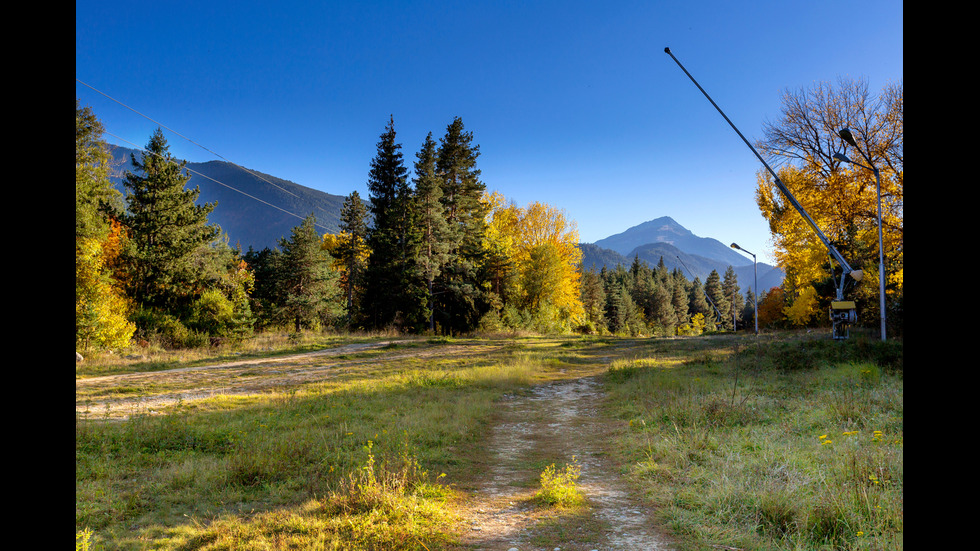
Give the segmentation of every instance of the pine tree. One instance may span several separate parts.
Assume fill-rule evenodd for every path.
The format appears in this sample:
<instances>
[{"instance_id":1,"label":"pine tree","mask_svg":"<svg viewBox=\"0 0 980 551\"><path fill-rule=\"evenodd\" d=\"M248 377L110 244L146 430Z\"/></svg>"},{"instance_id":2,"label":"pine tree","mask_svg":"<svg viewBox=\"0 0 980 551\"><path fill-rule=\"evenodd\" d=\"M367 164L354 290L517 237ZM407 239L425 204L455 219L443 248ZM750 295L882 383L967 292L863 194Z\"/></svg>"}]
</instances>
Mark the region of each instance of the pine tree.
<instances>
[{"instance_id":1,"label":"pine tree","mask_svg":"<svg viewBox=\"0 0 980 551\"><path fill-rule=\"evenodd\" d=\"M739 292L739 288L736 275L732 266L728 266L725 273L722 288L728 308L728 318L727 322L733 330L741 326L741 315L744 305L744 298Z\"/></svg>"},{"instance_id":2,"label":"pine tree","mask_svg":"<svg viewBox=\"0 0 980 551\"><path fill-rule=\"evenodd\" d=\"M119 207L118 203L120 194L114 187L109 178L111 156L102 137L104 130L103 126L89 107L81 108L76 98L76 239L93 237L99 239L104 238L109 232L109 221L105 211L107 207Z\"/></svg>"},{"instance_id":3,"label":"pine tree","mask_svg":"<svg viewBox=\"0 0 980 551\"><path fill-rule=\"evenodd\" d=\"M688 283L681 272L675 270L671 275L673 291L671 300L676 318L676 325L679 326L689 321Z\"/></svg>"},{"instance_id":4,"label":"pine tree","mask_svg":"<svg viewBox=\"0 0 980 551\"><path fill-rule=\"evenodd\" d=\"M410 212L409 207L410 189L401 151L401 144L397 143L392 116L378 143L376 156L372 159L368 183L370 209L373 225L368 234L368 245L371 251L365 274L365 288L363 308L367 323L376 328L382 328L398 322L397 317L404 314L411 305L406 301Z\"/></svg>"},{"instance_id":5,"label":"pine tree","mask_svg":"<svg viewBox=\"0 0 980 551\"><path fill-rule=\"evenodd\" d=\"M281 249L264 247L260 252L251 248L243 255L243 259L254 275L254 288L250 298L250 306L258 327L278 324L279 320L280 309L285 300L282 283L283 279L283 255Z\"/></svg>"},{"instance_id":6,"label":"pine tree","mask_svg":"<svg viewBox=\"0 0 980 551\"><path fill-rule=\"evenodd\" d=\"M690 315L702 314L706 320L715 318L716 316L713 308L709 303L706 297L703 286L699 278L696 277L691 283L688 293L688 302Z\"/></svg>"},{"instance_id":7,"label":"pine tree","mask_svg":"<svg viewBox=\"0 0 980 551\"><path fill-rule=\"evenodd\" d=\"M657 284L653 291L651 299L652 309L649 321L652 326L658 329L661 334L672 335L676 326L676 314L672 304L672 300L673 290L666 285L662 284Z\"/></svg>"},{"instance_id":8,"label":"pine tree","mask_svg":"<svg viewBox=\"0 0 980 551\"><path fill-rule=\"evenodd\" d=\"M726 299L724 291L721 284L721 279L716 269L712 270L706 280L704 288L704 292L713 308L712 316L716 316L715 321L722 328L730 328L731 324L731 301Z\"/></svg>"},{"instance_id":9,"label":"pine tree","mask_svg":"<svg viewBox=\"0 0 980 551\"><path fill-rule=\"evenodd\" d=\"M581 275L581 285L580 287L581 299L585 312L585 317L586 327L592 332L602 332L606 330L607 324L604 312L605 308L606 296L605 291L602 285L601 275L596 273L592 270L582 270L580 267Z\"/></svg>"},{"instance_id":10,"label":"pine tree","mask_svg":"<svg viewBox=\"0 0 980 551\"><path fill-rule=\"evenodd\" d=\"M279 240L282 252L279 284L284 294L280 308L281 319L292 322L297 333L304 327L316 329L331 321L337 313L335 306L339 292L336 274L330 267L331 257L322 247L322 240L315 227L315 217L312 213L298 226L292 229L290 238Z\"/></svg>"},{"instance_id":11,"label":"pine tree","mask_svg":"<svg viewBox=\"0 0 980 551\"><path fill-rule=\"evenodd\" d=\"M465 331L475 327L485 306L485 299L478 271L485 255L483 236L485 232L487 205L481 200L486 187L479 178L481 171L475 167L479 153L479 145L472 144L472 132L465 131L461 119L457 116L449 126L438 148L436 166L443 194L442 200L449 229L449 259L440 276L442 292L437 303L445 327L452 331Z\"/></svg>"},{"instance_id":12,"label":"pine tree","mask_svg":"<svg viewBox=\"0 0 980 551\"><path fill-rule=\"evenodd\" d=\"M170 154L168 144L159 127L151 138L141 159L133 156L132 163L137 172L127 172L124 181L128 210L122 218L129 231L132 245L126 261L130 271L130 295L139 305L169 311L176 311L189 303L200 286L203 270L208 269L195 262L195 254L200 248L209 246L221 231L218 227L208 224L208 217L217 203L197 205L196 201L200 193L199 189L184 189L190 177L184 172L185 162L177 162Z\"/></svg>"},{"instance_id":13,"label":"pine tree","mask_svg":"<svg viewBox=\"0 0 980 551\"><path fill-rule=\"evenodd\" d=\"M414 165L414 198L413 205L418 231L417 252L414 261L415 272L424 284L426 293L423 316L430 331L434 331L435 327L434 307L435 303L435 282L450 259L449 250L449 228L442 202L443 193L437 173L436 160L436 143L429 132L420 151L416 155L417 159Z\"/></svg>"}]
</instances>

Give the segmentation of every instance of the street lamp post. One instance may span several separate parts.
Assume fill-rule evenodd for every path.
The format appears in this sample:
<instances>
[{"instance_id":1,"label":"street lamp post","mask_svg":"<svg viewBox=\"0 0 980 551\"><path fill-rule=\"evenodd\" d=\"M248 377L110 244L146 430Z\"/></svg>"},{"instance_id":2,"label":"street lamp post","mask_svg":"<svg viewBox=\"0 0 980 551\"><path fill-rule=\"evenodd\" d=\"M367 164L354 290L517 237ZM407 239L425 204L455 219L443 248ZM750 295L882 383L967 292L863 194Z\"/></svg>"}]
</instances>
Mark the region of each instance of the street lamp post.
<instances>
[{"instance_id":1,"label":"street lamp post","mask_svg":"<svg viewBox=\"0 0 980 551\"><path fill-rule=\"evenodd\" d=\"M754 283L753 287L754 291L753 293L755 318L755 332L757 336L759 332L758 323L758 293L759 293L757 281L757 264L756 255L742 248L735 243L731 243L731 248L747 253L753 257L754 269Z\"/></svg>"},{"instance_id":2,"label":"street lamp post","mask_svg":"<svg viewBox=\"0 0 980 551\"><path fill-rule=\"evenodd\" d=\"M842 153L835 153L834 158L872 171L876 179L877 197L877 211L879 254L879 292L880 314L880 332L882 341L886 340L885 275L883 260L882 214L881 201L880 173L869 158L857 145L849 128L843 128L838 133L839 137L852 146L863 156L869 166L864 165L851 160Z\"/></svg>"}]
</instances>

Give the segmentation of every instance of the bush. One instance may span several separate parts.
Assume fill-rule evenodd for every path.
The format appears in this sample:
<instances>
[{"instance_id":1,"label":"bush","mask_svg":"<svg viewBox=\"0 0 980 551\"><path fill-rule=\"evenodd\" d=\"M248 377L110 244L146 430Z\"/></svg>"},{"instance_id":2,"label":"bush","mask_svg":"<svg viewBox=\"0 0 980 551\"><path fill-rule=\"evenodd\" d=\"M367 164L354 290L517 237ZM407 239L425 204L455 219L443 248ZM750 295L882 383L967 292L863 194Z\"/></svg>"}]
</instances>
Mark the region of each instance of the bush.
<instances>
[{"instance_id":1,"label":"bush","mask_svg":"<svg viewBox=\"0 0 980 551\"><path fill-rule=\"evenodd\" d=\"M193 304L189 324L194 329L210 335L223 336L233 324L234 318L234 307L231 301L216 289L208 289Z\"/></svg>"},{"instance_id":2,"label":"bush","mask_svg":"<svg viewBox=\"0 0 980 551\"><path fill-rule=\"evenodd\" d=\"M566 465L562 471L557 471L553 463L544 470L541 475L541 488L535 496L536 500L548 505L561 507L577 505L585 499L578 489L576 482L580 475L581 469L573 458L573 462Z\"/></svg>"},{"instance_id":3,"label":"bush","mask_svg":"<svg viewBox=\"0 0 980 551\"><path fill-rule=\"evenodd\" d=\"M168 349L185 348L195 348L208 345L209 341L208 335L188 328L178 319L174 316L153 310L142 309L137 312L133 320L143 338L148 341L153 341Z\"/></svg>"}]
</instances>

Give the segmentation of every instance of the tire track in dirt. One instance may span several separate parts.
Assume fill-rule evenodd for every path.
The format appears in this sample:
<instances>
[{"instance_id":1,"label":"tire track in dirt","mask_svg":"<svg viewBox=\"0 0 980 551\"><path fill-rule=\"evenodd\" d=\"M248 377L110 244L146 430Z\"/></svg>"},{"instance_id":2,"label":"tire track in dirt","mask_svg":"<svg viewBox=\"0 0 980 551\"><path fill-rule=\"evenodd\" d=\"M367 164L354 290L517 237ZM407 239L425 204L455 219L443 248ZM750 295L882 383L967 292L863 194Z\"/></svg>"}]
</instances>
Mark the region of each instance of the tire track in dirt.
<instances>
[{"instance_id":1,"label":"tire track in dirt","mask_svg":"<svg viewBox=\"0 0 980 551\"><path fill-rule=\"evenodd\" d=\"M465 346L443 345L414 347L403 350L396 348L380 357L348 359L338 357L385 348L390 345L398 345L400 341L383 341L371 343L359 343L294 355L227 362L216 364L158 371L131 373L76 379L76 415L84 418L125 419L134 414L150 414L161 413L176 404L220 396L241 396L288 390L306 384L323 381L346 373L353 369L382 362L438 356L461 356L476 353ZM131 395L108 397L103 394L120 386L145 389ZM156 383L185 389L154 393L151 389Z\"/></svg>"},{"instance_id":2,"label":"tire track in dirt","mask_svg":"<svg viewBox=\"0 0 980 551\"><path fill-rule=\"evenodd\" d=\"M658 533L644 504L633 496L608 456L608 422L600 419L601 385L594 377L582 377L535 387L529 396L511 396L500 404L499 419L487 439L486 463L467 506L469 523L463 530L462 543L473 551L542 550L634 550L657 551L670 549L668 541ZM538 488L542 466L554 462L559 469L574 458L582 470L578 485L586 497L588 508L567 519L561 519L561 512L543 510L530 499Z\"/></svg>"}]
</instances>

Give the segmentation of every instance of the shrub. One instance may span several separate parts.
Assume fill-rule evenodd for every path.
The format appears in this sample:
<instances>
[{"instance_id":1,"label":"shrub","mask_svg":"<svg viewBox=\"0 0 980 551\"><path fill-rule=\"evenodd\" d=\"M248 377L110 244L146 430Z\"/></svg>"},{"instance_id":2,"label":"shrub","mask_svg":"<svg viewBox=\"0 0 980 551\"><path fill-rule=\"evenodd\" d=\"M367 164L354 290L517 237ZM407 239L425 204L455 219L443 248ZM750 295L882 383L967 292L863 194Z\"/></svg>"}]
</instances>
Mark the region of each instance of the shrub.
<instances>
[{"instance_id":1,"label":"shrub","mask_svg":"<svg viewBox=\"0 0 980 551\"><path fill-rule=\"evenodd\" d=\"M562 507L576 505L584 501L584 497L578 489L576 482L580 475L581 469L573 457L572 463L566 465L562 471L557 471L553 462L541 473L541 488L535 495L536 500L548 505Z\"/></svg>"}]
</instances>

